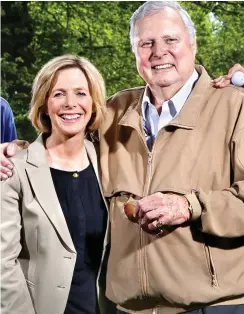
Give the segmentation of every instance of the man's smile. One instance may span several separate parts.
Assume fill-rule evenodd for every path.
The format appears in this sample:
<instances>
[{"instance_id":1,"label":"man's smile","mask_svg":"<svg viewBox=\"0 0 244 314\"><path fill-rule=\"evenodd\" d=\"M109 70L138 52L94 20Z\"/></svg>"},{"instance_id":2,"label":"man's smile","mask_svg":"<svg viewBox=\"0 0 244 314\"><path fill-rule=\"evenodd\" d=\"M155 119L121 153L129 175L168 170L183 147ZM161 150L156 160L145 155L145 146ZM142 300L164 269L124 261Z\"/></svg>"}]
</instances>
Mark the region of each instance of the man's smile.
<instances>
[{"instance_id":1,"label":"man's smile","mask_svg":"<svg viewBox=\"0 0 244 314\"><path fill-rule=\"evenodd\" d=\"M169 63L165 63L167 64L163 64L152 66L152 69L157 70L165 69L169 69L174 67L174 65Z\"/></svg>"}]
</instances>

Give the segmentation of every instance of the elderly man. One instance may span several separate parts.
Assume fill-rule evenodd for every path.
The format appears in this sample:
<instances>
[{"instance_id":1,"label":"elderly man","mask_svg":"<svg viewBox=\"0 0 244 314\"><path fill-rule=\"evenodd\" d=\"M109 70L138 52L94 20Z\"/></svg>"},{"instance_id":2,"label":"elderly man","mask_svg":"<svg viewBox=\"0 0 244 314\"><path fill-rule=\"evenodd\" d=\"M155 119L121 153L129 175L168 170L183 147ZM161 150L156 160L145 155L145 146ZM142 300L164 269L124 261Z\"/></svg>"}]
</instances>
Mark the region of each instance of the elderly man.
<instances>
[{"instance_id":1,"label":"elderly man","mask_svg":"<svg viewBox=\"0 0 244 314\"><path fill-rule=\"evenodd\" d=\"M222 90L214 88L210 79L203 67L195 67L196 42L194 25L186 12L176 2L147 2L136 11L131 20L131 41L137 64L138 71L147 84L146 88L142 87L126 90L118 93L108 100L108 114L101 131L101 157L102 177L105 194L110 200L111 240L111 250L108 267L107 282L107 296L125 313L152 314L199 313L243 314L244 288L244 227L244 108L244 98L242 89L230 86Z\"/></svg>"},{"instance_id":2,"label":"elderly man","mask_svg":"<svg viewBox=\"0 0 244 314\"><path fill-rule=\"evenodd\" d=\"M132 16L130 34L132 48L135 54L138 72L148 85L122 91L110 98L108 102L108 114L101 131L101 156L102 178L105 195L110 199L111 247L107 277L107 295L124 313L157 314L194 313L244 314L244 271L244 90L231 85L221 90L213 87L209 76L203 67L194 65L197 48L194 25L189 16L176 2L161 1L144 3Z\"/></svg>"}]
</instances>

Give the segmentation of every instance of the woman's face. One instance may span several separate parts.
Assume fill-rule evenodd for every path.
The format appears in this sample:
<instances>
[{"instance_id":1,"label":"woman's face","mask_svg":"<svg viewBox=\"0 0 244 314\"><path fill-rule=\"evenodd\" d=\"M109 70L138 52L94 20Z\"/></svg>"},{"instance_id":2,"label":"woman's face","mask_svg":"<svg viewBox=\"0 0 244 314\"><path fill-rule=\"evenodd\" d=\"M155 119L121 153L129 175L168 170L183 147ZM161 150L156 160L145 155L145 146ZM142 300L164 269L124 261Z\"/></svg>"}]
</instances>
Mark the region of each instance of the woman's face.
<instances>
[{"instance_id":1,"label":"woman's face","mask_svg":"<svg viewBox=\"0 0 244 314\"><path fill-rule=\"evenodd\" d=\"M87 125L92 115L92 98L90 94L87 80L83 72L78 68L66 68L58 71L55 76L53 85L47 100L47 105L45 113L50 117L52 128L52 135L57 135L62 137L69 138L79 134L84 134Z\"/></svg>"}]
</instances>

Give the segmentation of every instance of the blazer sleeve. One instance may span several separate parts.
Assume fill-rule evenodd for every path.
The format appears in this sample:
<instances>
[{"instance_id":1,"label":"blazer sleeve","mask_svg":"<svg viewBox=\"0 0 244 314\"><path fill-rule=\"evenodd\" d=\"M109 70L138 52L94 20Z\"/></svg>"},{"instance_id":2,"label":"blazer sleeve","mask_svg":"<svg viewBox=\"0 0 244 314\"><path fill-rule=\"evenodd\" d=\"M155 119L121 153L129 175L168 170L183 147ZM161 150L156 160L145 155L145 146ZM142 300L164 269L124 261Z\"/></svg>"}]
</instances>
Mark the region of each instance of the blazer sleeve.
<instances>
[{"instance_id":1,"label":"blazer sleeve","mask_svg":"<svg viewBox=\"0 0 244 314\"><path fill-rule=\"evenodd\" d=\"M21 251L20 230L21 232L21 204L22 194L20 181L15 167L13 176L1 183L2 200L1 219L1 314L35 314L34 307L27 286L26 281L18 260L18 257Z\"/></svg>"},{"instance_id":2,"label":"blazer sleeve","mask_svg":"<svg viewBox=\"0 0 244 314\"><path fill-rule=\"evenodd\" d=\"M244 156L244 96L242 93L242 105L230 145L231 162L230 169L231 167L232 178L229 178L232 182L231 186L221 191L212 191L206 192L201 189L192 194L186 195L193 209L193 220L201 218L202 232L222 237L244 237Z\"/></svg>"}]
</instances>

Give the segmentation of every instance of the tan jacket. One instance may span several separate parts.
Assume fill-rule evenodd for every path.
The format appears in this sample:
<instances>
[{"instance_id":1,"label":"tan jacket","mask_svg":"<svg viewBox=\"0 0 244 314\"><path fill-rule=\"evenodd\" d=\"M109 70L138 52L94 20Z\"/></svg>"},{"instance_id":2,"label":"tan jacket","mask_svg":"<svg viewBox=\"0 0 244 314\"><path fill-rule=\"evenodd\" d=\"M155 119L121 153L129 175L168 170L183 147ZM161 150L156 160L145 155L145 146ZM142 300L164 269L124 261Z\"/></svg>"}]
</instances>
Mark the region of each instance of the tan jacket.
<instances>
[{"instance_id":1,"label":"tan jacket","mask_svg":"<svg viewBox=\"0 0 244 314\"><path fill-rule=\"evenodd\" d=\"M144 91L144 87L122 91L111 98L108 102L108 115L101 132L101 159L103 188L106 196L111 198L110 207L111 233L111 250L108 266L106 295L114 302L120 304L120 308L129 313L158 314L178 313L211 304L244 303L244 96L243 89L232 86L221 89L216 89L212 87L210 78L202 67L197 67L200 77L187 101L178 116L158 133L152 151L148 151L143 130L141 107L142 96ZM140 198L159 191L188 195L194 210L194 219L188 223L177 228L165 236L160 237L149 235L140 229L138 225L128 220L124 213L123 206L129 197ZM197 194L191 194L193 189L198 190Z\"/></svg>"},{"instance_id":2,"label":"tan jacket","mask_svg":"<svg viewBox=\"0 0 244 314\"><path fill-rule=\"evenodd\" d=\"M14 164L14 175L1 184L2 192L1 233L1 314L63 314L66 306L76 259L76 252L61 208L59 203L45 156L45 151L41 135L37 140L26 149L19 152L12 160ZM99 182L96 151L92 143L85 139L85 146ZM98 295L103 314L109 314L105 307L104 294L97 281ZM109 241L108 223L104 241L103 254L104 259L106 247Z\"/></svg>"}]
</instances>

